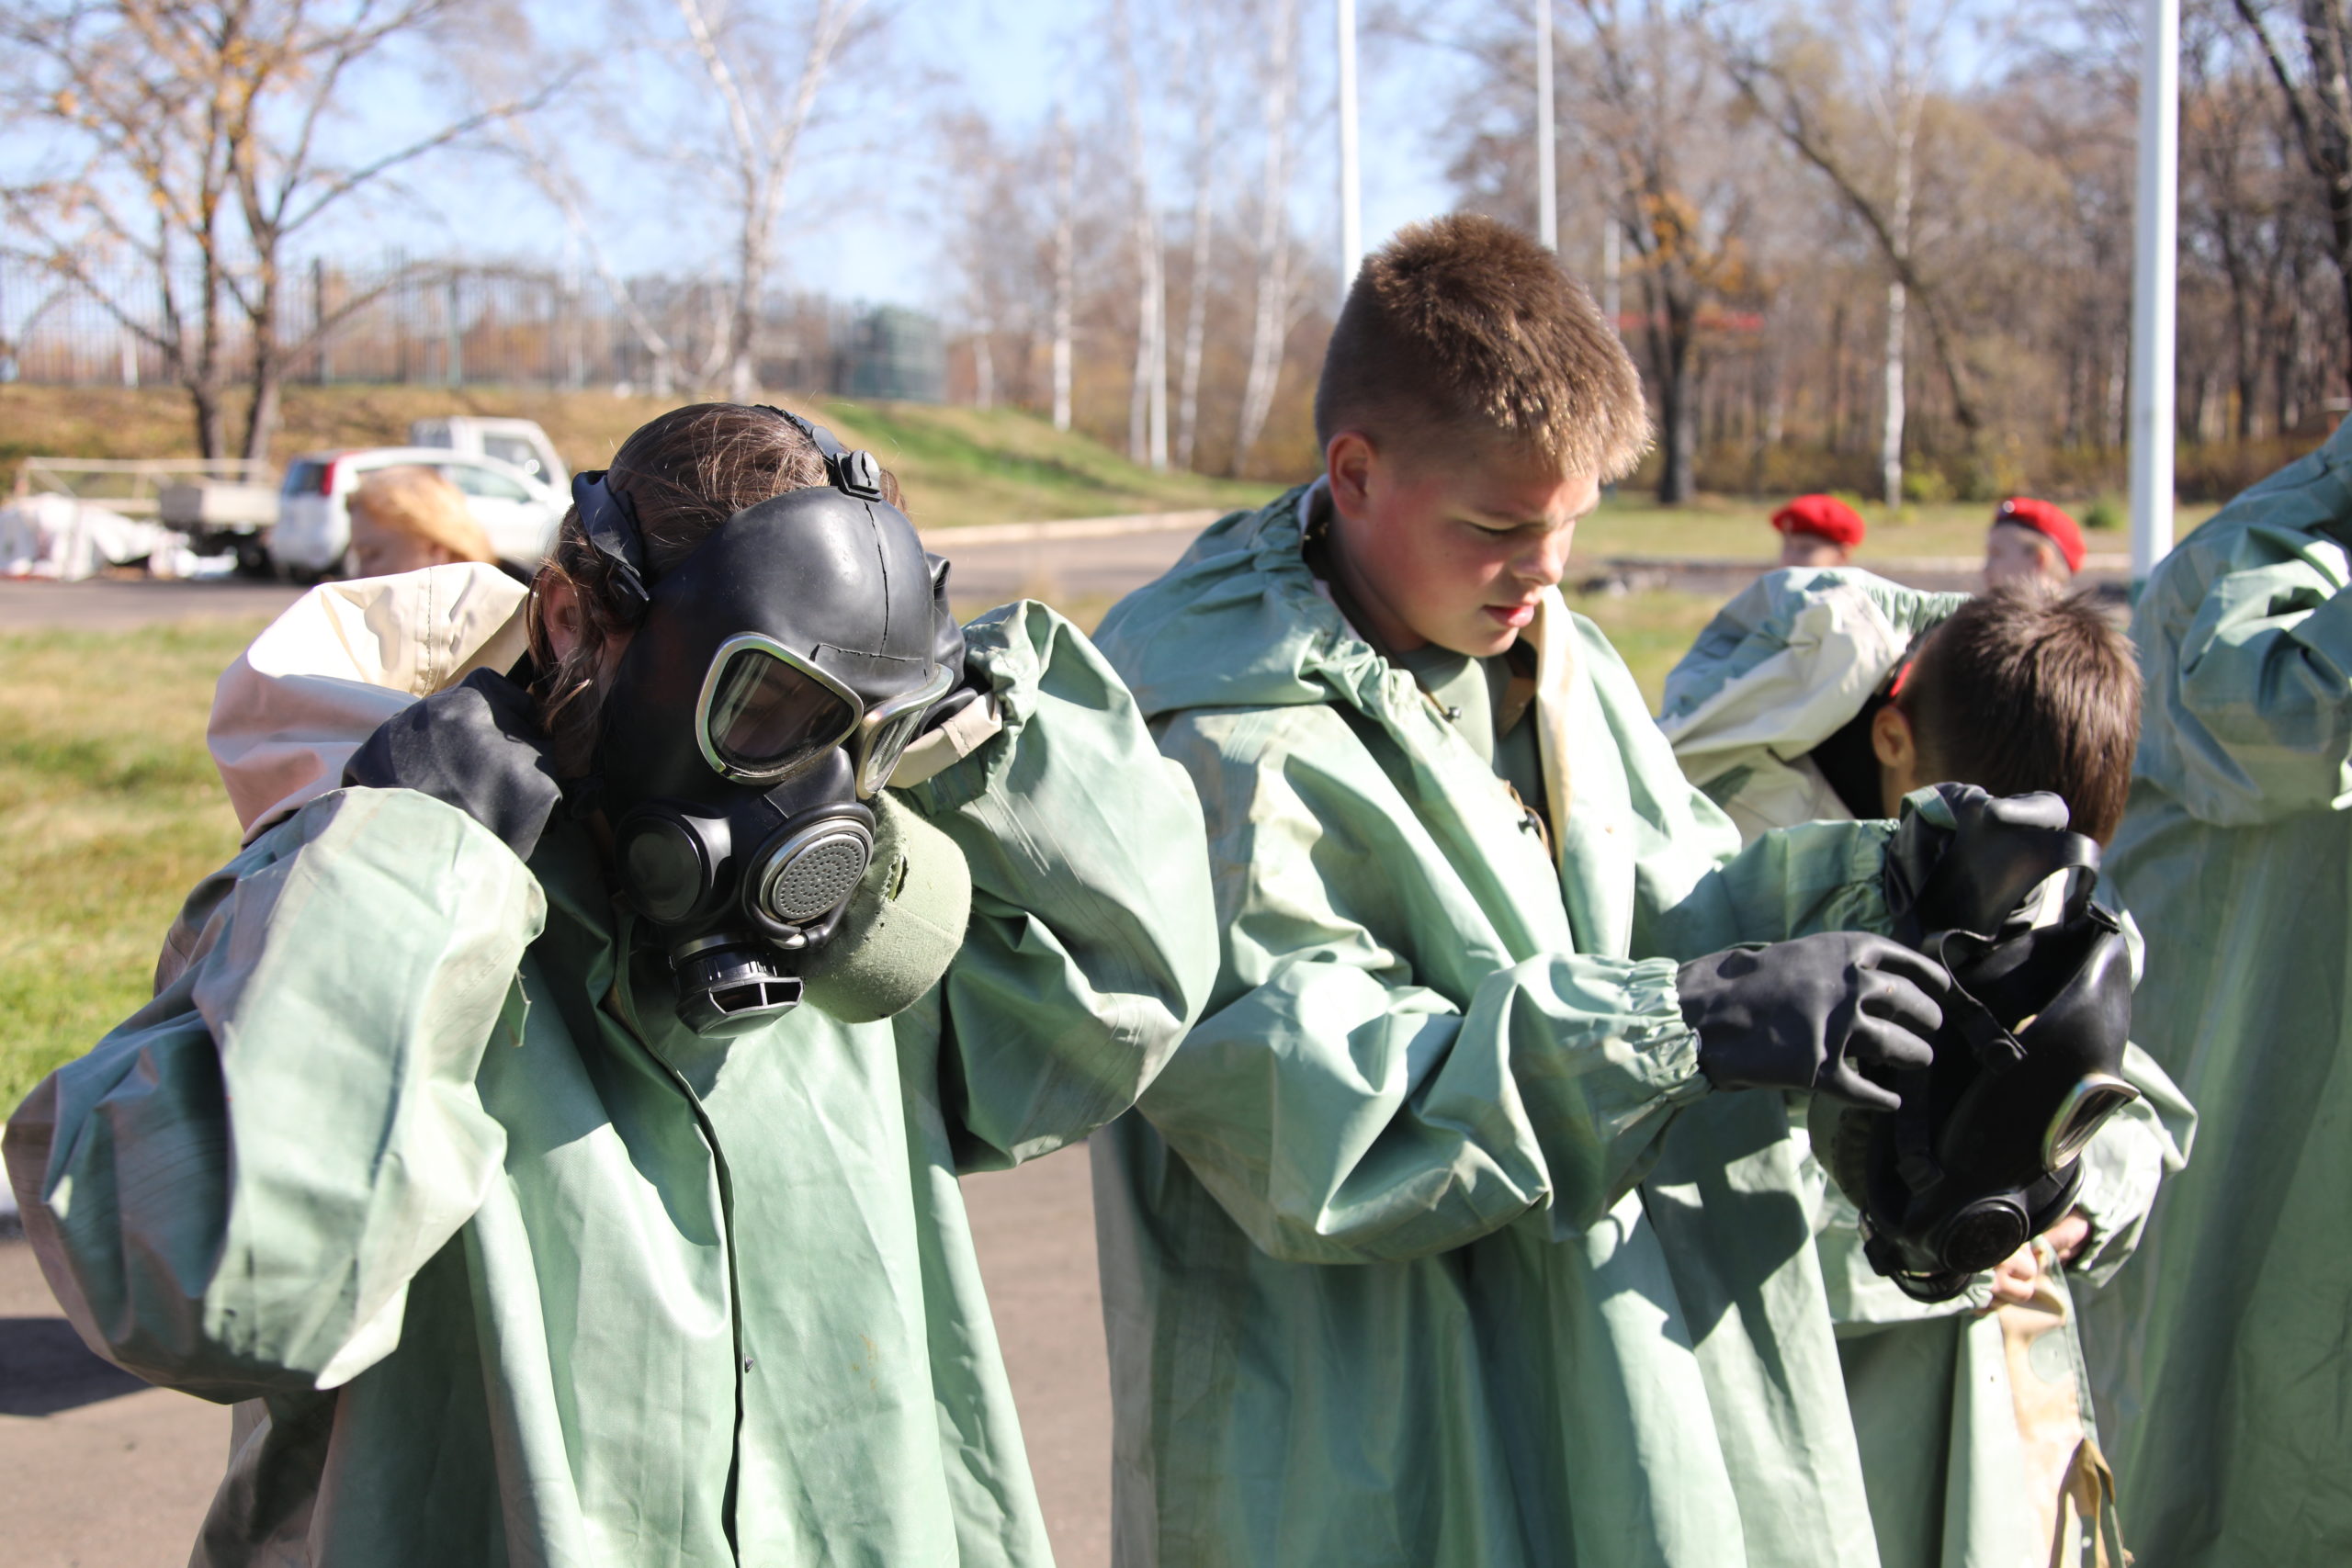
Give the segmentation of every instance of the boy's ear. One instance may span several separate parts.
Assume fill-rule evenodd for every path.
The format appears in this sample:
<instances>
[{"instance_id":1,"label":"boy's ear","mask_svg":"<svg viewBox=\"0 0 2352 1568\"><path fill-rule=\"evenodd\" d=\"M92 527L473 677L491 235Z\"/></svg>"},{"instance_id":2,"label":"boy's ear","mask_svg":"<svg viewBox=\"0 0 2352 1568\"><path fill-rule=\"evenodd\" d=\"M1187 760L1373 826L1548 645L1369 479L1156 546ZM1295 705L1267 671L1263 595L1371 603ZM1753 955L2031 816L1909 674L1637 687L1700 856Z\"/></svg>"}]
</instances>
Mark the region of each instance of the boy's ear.
<instances>
[{"instance_id":1,"label":"boy's ear","mask_svg":"<svg viewBox=\"0 0 2352 1568\"><path fill-rule=\"evenodd\" d=\"M1373 469L1378 457L1369 439L1359 432L1344 429L1334 435L1327 448L1327 477L1334 504L1340 513L1351 517L1360 517L1367 511Z\"/></svg>"},{"instance_id":2,"label":"boy's ear","mask_svg":"<svg viewBox=\"0 0 2352 1568\"><path fill-rule=\"evenodd\" d=\"M1917 764L1916 739L1906 715L1892 701L1880 707L1871 719L1871 733L1873 753L1880 763L1896 775L1906 775L1916 771Z\"/></svg>"}]
</instances>

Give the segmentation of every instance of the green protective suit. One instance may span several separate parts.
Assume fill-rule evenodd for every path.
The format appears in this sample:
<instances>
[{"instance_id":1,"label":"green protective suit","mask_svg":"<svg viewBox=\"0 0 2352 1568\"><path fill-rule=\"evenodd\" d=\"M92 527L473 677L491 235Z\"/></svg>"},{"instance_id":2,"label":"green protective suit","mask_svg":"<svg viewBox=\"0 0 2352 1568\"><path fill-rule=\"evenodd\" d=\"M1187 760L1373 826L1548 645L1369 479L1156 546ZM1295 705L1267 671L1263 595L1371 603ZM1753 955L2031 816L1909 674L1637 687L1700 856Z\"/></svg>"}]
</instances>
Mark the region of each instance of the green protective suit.
<instances>
[{"instance_id":1,"label":"green protective suit","mask_svg":"<svg viewBox=\"0 0 2352 1568\"><path fill-rule=\"evenodd\" d=\"M1678 962L1736 942L1883 926L1883 824L1820 825L1770 838L1742 855L1730 823L1682 779L1628 671L1598 631L1548 594L1529 634L1538 649L1536 718L1552 840L1430 698L1351 629L1300 558L1307 490L1214 525L1169 575L1115 607L1099 636L1204 800L1225 951L1210 1009L1137 1108L1094 1140L1097 1208L1114 1388L1116 1561L1125 1568L1243 1565L1871 1565L1875 1551L1784 1097L1710 1090L1676 998Z\"/></svg>"},{"instance_id":2,"label":"green protective suit","mask_svg":"<svg viewBox=\"0 0 2352 1568\"><path fill-rule=\"evenodd\" d=\"M2089 1423L2077 1329L2079 1295L2109 1280L2132 1255L2162 1179L2180 1168L2195 1118L2177 1086L2143 1050L2128 1048L2123 1074L2144 1096L2109 1119L2085 1152L2085 1183L2076 1206L2091 1224L2090 1238L2067 1269L2046 1274L2044 1300L1992 1312L1988 1280L1947 1304L1917 1303L1871 1268L1860 1246L1858 1211L1808 1154L1808 1175L1820 1201L1815 1223L1884 1568L2038 1568L2049 1562L2063 1479ZM1851 816L1808 753L1856 716L1914 644L1964 602L1964 596L1916 591L1854 568L1787 570L1768 573L1728 603L1668 678L1661 724L1688 775L1750 836L1804 820Z\"/></svg>"},{"instance_id":3,"label":"green protective suit","mask_svg":"<svg viewBox=\"0 0 2352 1568\"><path fill-rule=\"evenodd\" d=\"M2109 863L2148 932L2149 969L2135 1003L2136 1033L2199 1107L2204 1129L2196 1159L2158 1201L2136 1267L2093 1303L2086 1344L2121 1489L2126 1529L2144 1568L2211 1568L2352 1562L2352 1016L2345 994L2352 951L2352 423L2311 456L2262 482L2196 530L2152 575L2132 623L2147 681L2146 712L2132 796Z\"/></svg>"},{"instance_id":4,"label":"green protective suit","mask_svg":"<svg viewBox=\"0 0 2352 1568\"><path fill-rule=\"evenodd\" d=\"M9 1124L6 1158L41 1265L85 1338L148 1380L239 1405L233 1458L193 1557L198 1564L1046 1564L1050 1560L957 1190L958 1173L1002 1168L1081 1137L1131 1103L1195 1015L1214 971L1215 942L1197 806L1090 644L1050 611L1025 604L977 623L970 646L994 684L1004 729L904 798L963 850L975 888L967 941L939 987L891 1021L846 1025L807 1005L732 1043L702 1041L675 1021L665 966L614 900L585 829L553 826L527 866L459 811L410 791L337 791L267 831L190 897L155 1001L36 1089Z\"/></svg>"}]
</instances>

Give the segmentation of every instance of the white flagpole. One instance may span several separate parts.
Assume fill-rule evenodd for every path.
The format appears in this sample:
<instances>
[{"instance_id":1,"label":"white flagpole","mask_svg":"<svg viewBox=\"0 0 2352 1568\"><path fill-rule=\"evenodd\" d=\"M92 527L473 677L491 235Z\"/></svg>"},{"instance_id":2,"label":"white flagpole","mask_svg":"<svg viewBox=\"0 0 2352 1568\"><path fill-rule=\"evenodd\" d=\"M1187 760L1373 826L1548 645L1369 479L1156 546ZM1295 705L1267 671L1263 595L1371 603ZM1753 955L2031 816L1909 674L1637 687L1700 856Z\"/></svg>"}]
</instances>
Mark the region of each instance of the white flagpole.
<instances>
[{"instance_id":1,"label":"white flagpole","mask_svg":"<svg viewBox=\"0 0 2352 1568\"><path fill-rule=\"evenodd\" d=\"M2146 0L2143 7L2143 55L2140 85L2131 381L2130 469L2132 565L2134 586L2142 585L2172 545L2174 529L2176 304L2177 299L2179 0Z\"/></svg>"},{"instance_id":2,"label":"white flagpole","mask_svg":"<svg viewBox=\"0 0 2352 1568\"><path fill-rule=\"evenodd\" d=\"M1337 0L1336 10L1341 263L1340 293L1343 301L1360 268L1363 254L1358 138L1356 29L1354 0Z\"/></svg>"},{"instance_id":3,"label":"white flagpole","mask_svg":"<svg viewBox=\"0 0 2352 1568\"><path fill-rule=\"evenodd\" d=\"M1559 242L1555 157L1553 22L1551 0L1535 0L1536 40L1535 44L1538 214L1537 238L1547 250L1557 252Z\"/></svg>"}]
</instances>

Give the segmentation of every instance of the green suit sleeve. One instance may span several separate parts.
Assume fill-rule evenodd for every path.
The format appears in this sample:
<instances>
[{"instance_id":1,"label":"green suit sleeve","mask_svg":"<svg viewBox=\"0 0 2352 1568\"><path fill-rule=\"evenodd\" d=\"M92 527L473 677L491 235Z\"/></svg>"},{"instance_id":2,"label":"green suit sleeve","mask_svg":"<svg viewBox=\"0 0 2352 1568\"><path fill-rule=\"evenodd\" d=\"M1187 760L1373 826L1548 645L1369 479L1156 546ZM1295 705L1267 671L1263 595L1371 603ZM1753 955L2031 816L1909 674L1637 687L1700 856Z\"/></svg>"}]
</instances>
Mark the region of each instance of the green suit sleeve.
<instances>
[{"instance_id":1,"label":"green suit sleeve","mask_svg":"<svg viewBox=\"0 0 2352 1568\"><path fill-rule=\"evenodd\" d=\"M1551 953L1512 963L1502 951L1458 951L1464 891L1335 710L1315 705L1236 715L1189 714L1173 721L1161 744L1201 784L1227 962L1210 1011L1140 1101L1144 1113L1259 1247L1278 1258L1313 1262L1395 1261L1456 1247L1542 1207L1561 1235L1583 1229L1638 1179L1673 1109L1706 1091L1674 988L1674 963ZM1247 732L1261 725L1283 732L1272 745Z\"/></svg>"},{"instance_id":2,"label":"green suit sleeve","mask_svg":"<svg viewBox=\"0 0 2352 1568\"><path fill-rule=\"evenodd\" d=\"M1724 863L1701 874L1687 888L1645 882L1646 898L1634 926L1637 950L1665 953L1684 962L1741 943L1780 942L1831 930L1887 933L1892 927L1883 890L1884 852L1894 825L1883 820L1812 822L1767 832Z\"/></svg>"},{"instance_id":3,"label":"green suit sleeve","mask_svg":"<svg viewBox=\"0 0 2352 1568\"><path fill-rule=\"evenodd\" d=\"M2121 1076L2142 1091L2142 1098L2111 1115L2083 1152L2084 1182L2075 1205L2092 1225L2086 1244L2069 1265L2069 1272L2103 1286L2132 1256L2145 1227L2160 1183L2185 1167L2196 1123L2195 1111L2167 1074L2137 1045L2127 1045Z\"/></svg>"},{"instance_id":4,"label":"green suit sleeve","mask_svg":"<svg viewBox=\"0 0 2352 1568\"><path fill-rule=\"evenodd\" d=\"M481 1106L472 1082L486 1044L503 1023L519 1029L518 963L545 917L539 886L503 842L455 809L413 792L349 790L320 798L259 840L189 900L198 926L177 975L147 1007L37 1088L9 1122L6 1162L49 1283L88 1343L149 1381L222 1401L348 1382L398 1343L409 1280L471 1216L502 1162L504 1135Z\"/></svg>"},{"instance_id":5,"label":"green suit sleeve","mask_svg":"<svg viewBox=\"0 0 2352 1568\"><path fill-rule=\"evenodd\" d=\"M1004 728L971 755L910 791L911 801L965 852L973 880L973 908L965 944L946 974L941 992L941 1064L958 1166L966 1169L1001 1168L1074 1142L1128 1109L1197 1016L1215 976L1217 951L1200 811L1188 779L1159 753L1124 685L1078 629L1045 606L1024 602L991 613L967 629L971 660L989 674Z\"/></svg>"},{"instance_id":6,"label":"green suit sleeve","mask_svg":"<svg viewBox=\"0 0 2352 1568\"><path fill-rule=\"evenodd\" d=\"M2256 525L2220 540L2224 558L2209 562L2193 554L2182 570L2203 566L2212 573L2199 602L2189 608L2168 666L2152 669L2151 706L2162 705L2165 761L2159 778L2197 818L2222 826L2255 826L2306 810L2340 809L2352 803L2352 604L2344 548L2335 541L2283 526Z\"/></svg>"}]
</instances>

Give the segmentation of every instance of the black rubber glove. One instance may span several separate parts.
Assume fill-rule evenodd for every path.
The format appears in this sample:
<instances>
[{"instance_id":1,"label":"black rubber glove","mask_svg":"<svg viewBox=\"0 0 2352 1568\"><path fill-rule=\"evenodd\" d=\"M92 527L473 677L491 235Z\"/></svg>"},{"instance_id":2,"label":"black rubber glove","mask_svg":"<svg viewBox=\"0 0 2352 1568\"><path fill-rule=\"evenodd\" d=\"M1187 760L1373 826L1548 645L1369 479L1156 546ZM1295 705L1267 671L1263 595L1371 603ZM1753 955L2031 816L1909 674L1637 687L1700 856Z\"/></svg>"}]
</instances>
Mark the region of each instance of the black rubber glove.
<instances>
[{"instance_id":1,"label":"black rubber glove","mask_svg":"<svg viewBox=\"0 0 2352 1568\"><path fill-rule=\"evenodd\" d=\"M527 861L561 795L528 693L502 674L481 669L458 684L413 703L379 727L350 759L343 776L345 785L413 789L458 807L492 831L520 857Z\"/></svg>"},{"instance_id":2,"label":"black rubber glove","mask_svg":"<svg viewBox=\"0 0 2352 1568\"><path fill-rule=\"evenodd\" d=\"M1937 963L1886 938L1865 933L1830 931L1760 947L1726 950L1683 964L1676 978L1684 1019L1699 1036L1699 1067L1718 1089L1775 1088L1825 1093L1869 1110L1893 1111L1901 1106L1898 1095L1862 1076L1859 1066L1899 1070L1925 1068L1933 1061L1929 1038L1943 1022L1938 998L1948 991L1951 978Z\"/></svg>"}]
</instances>

